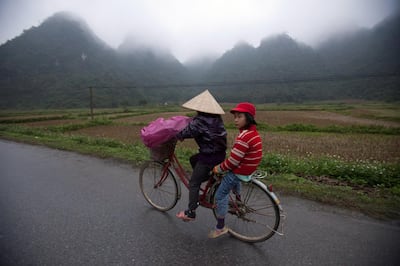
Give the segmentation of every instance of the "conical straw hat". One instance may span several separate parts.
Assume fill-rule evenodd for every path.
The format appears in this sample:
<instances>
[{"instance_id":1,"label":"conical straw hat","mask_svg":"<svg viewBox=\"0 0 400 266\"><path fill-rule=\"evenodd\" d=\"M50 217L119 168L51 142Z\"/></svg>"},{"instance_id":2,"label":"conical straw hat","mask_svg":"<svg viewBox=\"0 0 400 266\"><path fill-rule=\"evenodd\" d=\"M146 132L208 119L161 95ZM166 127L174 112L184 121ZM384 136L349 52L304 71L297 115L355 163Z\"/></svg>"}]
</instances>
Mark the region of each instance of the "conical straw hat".
<instances>
[{"instance_id":1,"label":"conical straw hat","mask_svg":"<svg viewBox=\"0 0 400 266\"><path fill-rule=\"evenodd\" d=\"M205 90L205 91L191 99L182 105L184 107L189 109L206 113L215 114L225 114L224 110L222 108L208 90Z\"/></svg>"}]
</instances>

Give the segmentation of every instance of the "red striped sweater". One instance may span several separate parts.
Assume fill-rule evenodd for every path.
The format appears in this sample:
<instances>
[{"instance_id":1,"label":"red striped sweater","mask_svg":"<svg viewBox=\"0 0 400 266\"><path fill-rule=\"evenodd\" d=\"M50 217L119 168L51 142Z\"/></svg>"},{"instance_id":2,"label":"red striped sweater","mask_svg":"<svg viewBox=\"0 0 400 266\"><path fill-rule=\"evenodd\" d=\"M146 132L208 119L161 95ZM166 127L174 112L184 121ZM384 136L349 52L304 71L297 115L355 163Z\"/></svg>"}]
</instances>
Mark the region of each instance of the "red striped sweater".
<instances>
[{"instance_id":1,"label":"red striped sweater","mask_svg":"<svg viewBox=\"0 0 400 266\"><path fill-rule=\"evenodd\" d=\"M249 129L240 131L239 135L237 137L234 144L229 157L225 161L220 164L220 169L223 171L227 171L229 170L236 174L243 175L249 175L253 173L257 168L261 161L262 157L262 142L258 132L255 125L251 125Z\"/></svg>"}]
</instances>

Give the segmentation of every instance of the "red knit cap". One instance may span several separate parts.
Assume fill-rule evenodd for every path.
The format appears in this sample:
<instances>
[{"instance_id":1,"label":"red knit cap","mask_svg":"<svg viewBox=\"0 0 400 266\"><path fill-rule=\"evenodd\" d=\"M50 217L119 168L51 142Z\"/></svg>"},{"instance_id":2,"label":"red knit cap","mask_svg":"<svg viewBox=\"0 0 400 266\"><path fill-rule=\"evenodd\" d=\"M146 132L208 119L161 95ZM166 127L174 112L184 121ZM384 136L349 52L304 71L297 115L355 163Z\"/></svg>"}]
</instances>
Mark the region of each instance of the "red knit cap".
<instances>
[{"instance_id":1,"label":"red knit cap","mask_svg":"<svg viewBox=\"0 0 400 266\"><path fill-rule=\"evenodd\" d=\"M239 103L236 107L230 110L231 113L235 112L248 113L254 117L255 117L256 111L256 109L254 105L250 103L246 102L242 102L244 103Z\"/></svg>"}]
</instances>

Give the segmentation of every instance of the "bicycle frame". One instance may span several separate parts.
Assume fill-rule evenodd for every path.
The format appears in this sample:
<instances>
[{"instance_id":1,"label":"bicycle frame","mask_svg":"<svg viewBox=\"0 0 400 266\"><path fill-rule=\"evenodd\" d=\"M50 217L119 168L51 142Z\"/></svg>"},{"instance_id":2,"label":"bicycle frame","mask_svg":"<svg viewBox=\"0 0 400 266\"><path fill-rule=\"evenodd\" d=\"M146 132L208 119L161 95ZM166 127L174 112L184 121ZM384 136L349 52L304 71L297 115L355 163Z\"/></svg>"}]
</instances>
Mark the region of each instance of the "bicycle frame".
<instances>
[{"instance_id":1,"label":"bicycle frame","mask_svg":"<svg viewBox=\"0 0 400 266\"><path fill-rule=\"evenodd\" d=\"M241 182L241 189L240 194L231 191L229 194L228 209L229 215L227 217L228 221L233 223L230 229L230 234L237 238L246 242L256 242L263 241L271 237L275 233L283 236L283 221L286 217L283 211L278 198L273 191L271 185L268 186L261 180L267 176L264 171L255 171L251 177L251 182ZM172 153L169 157L163 160L152 160L145 163L141 169L140 176L140 182L141 190L146 199L152 206L161 211L167 211L172 209L181 197L181 182L188 190L190 187L190 175L184 170L175 153ZM222 180L222 176L213 174L209 177L208 181L202 183L200 187L198 200L200 205L206 208L212 209L214 216L217 217L216 201L216 196L217 188ZM281 232L278 231L280 225L281 227Z\"/></svg>"},{"instance_id":2,"label":"bicycle frame","mask_svg":"<svg viewBox=\"0 0 400 266\"><path fill-rule=\"evenodd\" d=\"M185 172L174 152L168 159L164 166L163 174L164 176L168 169L173 169L173 170L187 189L189 189L189 178ZM215 206L214 204L210 203L207 197L209 191L212 186L216 181L215 176L211 176L204 187L200 187L199 204L204 207L213 209ZM277 197L274 192L270 191L270 189L263 182L259 181L257 177L252 177L253 181L257 183L264 188L267 193L271 196L278 206L280 211L283 211L280 201ZM178 185L178 199L182 198L181 197L181 189ZM233 207L237 208L238 207L234 202L235 206ZM231 201L233 196L230 196Z\"/></svg>"},{"instance_id":3,"label":"bicycle frame","mask_svg":"<svg viewBox=\"0 0 400 266\"><path fill-rule=\"evenodd\" d=\"M190 178L189 177L184 170L182 166L177 158L175 153L173 153L168 159L164 166L163 175L169 170L167 169L172 169L176 174L187 189L189 189L189 182ZM213 208L215 207L213 203L209 202L207 198L210 189L216 181L215 180L213 176L211 176L209 180L207 182L205 186L200 187L199 202L200 205L207 208ZM178 199L180 199L181 195L181 189L179 185L178 187Z\"/></svg>"}]
</instances>

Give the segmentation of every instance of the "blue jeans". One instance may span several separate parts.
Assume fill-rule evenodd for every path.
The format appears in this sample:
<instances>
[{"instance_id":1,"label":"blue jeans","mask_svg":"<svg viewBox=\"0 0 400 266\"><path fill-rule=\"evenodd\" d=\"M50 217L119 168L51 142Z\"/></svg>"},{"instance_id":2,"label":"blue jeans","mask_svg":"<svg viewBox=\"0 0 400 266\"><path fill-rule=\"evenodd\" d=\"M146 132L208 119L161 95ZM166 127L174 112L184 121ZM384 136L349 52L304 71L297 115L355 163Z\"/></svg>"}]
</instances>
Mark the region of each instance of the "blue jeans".
<instances>
[{"instance_id":1,"label":"blue jeans","mask_svg":"<svg viewBox=\"0 0 400 266\"><path fill-rule=\"evenodd\" d=\"M217 206L216 208L217 218L224 218L228 210L229 196L230 190L232 190L238 193L240 193L240 179L233 173L229 171L223 178L220 185L217 190L216 195L216 202Z\"/></svg>"}]
</instances>

